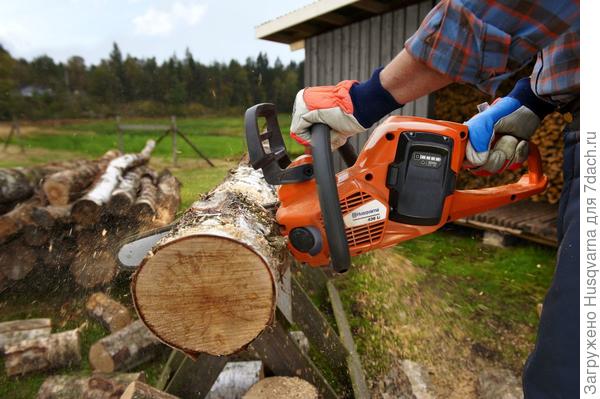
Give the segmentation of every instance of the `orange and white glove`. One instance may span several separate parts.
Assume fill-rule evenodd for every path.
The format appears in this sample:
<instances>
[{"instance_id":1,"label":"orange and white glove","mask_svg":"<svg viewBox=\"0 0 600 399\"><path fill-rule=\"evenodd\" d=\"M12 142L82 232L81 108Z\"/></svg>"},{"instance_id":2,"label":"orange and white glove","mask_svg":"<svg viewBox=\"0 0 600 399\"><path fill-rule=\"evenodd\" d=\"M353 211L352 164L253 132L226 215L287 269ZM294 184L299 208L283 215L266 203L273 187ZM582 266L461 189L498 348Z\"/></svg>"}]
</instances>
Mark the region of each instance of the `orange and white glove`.
<instances>
[{"instance_id":1,"label":"orange and white glove","mask_svg":"<svg viewBox=\"0 0 600 399\"><path fill-rule=\"evenodd\" d=\"M382 117L401 106L394 99L389 92L382 87L379 78L380 68L375 70L372 76L369 80L360 83L355 80L345 80L334 86L325 86L309 87L299 91L295 100L290 131L291 137L301 144L310 146L310 126L315 123L324 123L332 129L331 136L331 145L333 150L343 145L349 137L365 131Z\"/></svg>"}]
</instances>

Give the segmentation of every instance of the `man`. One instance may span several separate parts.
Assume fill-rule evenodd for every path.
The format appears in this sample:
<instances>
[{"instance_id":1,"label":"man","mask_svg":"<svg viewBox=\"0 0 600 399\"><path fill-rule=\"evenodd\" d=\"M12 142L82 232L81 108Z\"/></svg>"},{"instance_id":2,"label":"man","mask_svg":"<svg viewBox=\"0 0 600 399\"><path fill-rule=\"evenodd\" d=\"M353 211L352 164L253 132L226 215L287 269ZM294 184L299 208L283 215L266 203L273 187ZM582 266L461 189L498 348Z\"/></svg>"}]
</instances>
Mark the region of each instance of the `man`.
<instances>
[{"instance_id":1,"label":"man","mask_svg":"<svg viewBox=\"0 0 600 399\"><path fill-rule=\"evenodd\" d=\"M405 44L405 48L384 68L375 70L371 78L364 82L344 81L334 86L312 87L300 91L296 98L291 128L292 137L306 146L310 142L309 126L320 121L332 127L332 147L339 147L351 136L365 130L387 114L405 104L454 82L471 83L492 96L502 81L524 66L536 55L537 60L531 77L519 81L508 96L498 100L465 123L469 126L469 140L466 157L469 165L476 174L497 173L518 167L527 157L528 148L527 141L545 116L555 110L572 113L574 120L565 128L564 185L560 203L558 223L559 245L554 279L545 299L535 348L525 365L523 383L526 398L579 398L579 321L578 317L579 299L579 2L572 0L536 1L514 0L442 0L428 15L418 30Z\"/></svg>"}]
</instances>

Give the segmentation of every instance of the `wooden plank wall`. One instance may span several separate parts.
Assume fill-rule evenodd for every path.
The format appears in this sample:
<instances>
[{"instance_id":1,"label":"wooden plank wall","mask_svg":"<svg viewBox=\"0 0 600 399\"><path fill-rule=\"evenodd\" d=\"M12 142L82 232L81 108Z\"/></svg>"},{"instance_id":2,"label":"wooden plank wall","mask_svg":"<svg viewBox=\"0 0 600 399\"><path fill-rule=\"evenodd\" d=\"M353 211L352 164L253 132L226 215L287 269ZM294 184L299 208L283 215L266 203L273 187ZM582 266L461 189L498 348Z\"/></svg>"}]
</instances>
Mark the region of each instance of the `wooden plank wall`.
<instances>
[{"instance_id":1,"label":"wooden plank wall","mask_svg":"<svg viewBox=\"0 0 600 399\"><path fill-rule=\"evenodd\" d=\"M305 41L305 86L326 85L334 84L345 79L352 79L363 80L368 79L373 69L386 64L403 49L404 43L416 30L434 4L435 0L426 0L389 13L377 16L336 29L310 38ZM429 116L431 102L427 96L405 105L398 113L404 115ZM351 139L352 143L359 152L367 139L370 130ZM342 168L341 158L336 154L334 163L338 170Z\"/></svg>"}]
</instances>

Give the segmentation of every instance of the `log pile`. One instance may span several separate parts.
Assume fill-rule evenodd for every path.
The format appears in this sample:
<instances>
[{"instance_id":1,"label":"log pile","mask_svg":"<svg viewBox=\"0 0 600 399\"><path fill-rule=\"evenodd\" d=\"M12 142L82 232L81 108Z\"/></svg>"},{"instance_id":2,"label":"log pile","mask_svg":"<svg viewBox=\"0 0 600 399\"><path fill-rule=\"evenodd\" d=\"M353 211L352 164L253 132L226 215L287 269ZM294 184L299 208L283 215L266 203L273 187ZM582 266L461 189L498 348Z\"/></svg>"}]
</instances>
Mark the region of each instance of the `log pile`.
<instances>
[{"instance_id":1,"label":"log pile","mask_svg":"<svg viewBox=\"0 0 600 399\"><path fill-rule=\"evenodd\" d=\"M558 202L563 183L562 169L563 157L563 146L562 131L566 123L565 119L562 114L555 112L544 119L541 125L535 133L532 140L538 147L542 156L544 172L548 177L549 181L548 189L532 198L535 202L547 202L553 204ZM490 98L472 87L464 85L453 84L436 93L435 102L435 118L463 123L477 112L477 105L486 101L491 102ZM459 175L458 188L475 188L500 185L514 182L525 172L525 168L516 172L508 171L504 172L500 175L487 177L478 177L464 171ZM512 87L509 83L505 89L499 91L500 95L506 92ZM514 83L515 79L510 81Z\"/></svg>"},{"instance_id":2,"label":"log pile","mask_svg":"<svg viewBox=\"0 0 600 399\"><path fill-rule=\"evenodd\" d=\"M147 166L155 144L151 139L140 153L122 155L117 151L111 150L99 159L46 165L34 168L0 169L0 291L26 276L37 267L47 276L62 271L70 272L77 285L88 288L109 284L119 271L116 253L122 239L139 231L168 224L173 220L180 203L180 183L167 169L159 173Z\"/></svg>"}]
</instances>

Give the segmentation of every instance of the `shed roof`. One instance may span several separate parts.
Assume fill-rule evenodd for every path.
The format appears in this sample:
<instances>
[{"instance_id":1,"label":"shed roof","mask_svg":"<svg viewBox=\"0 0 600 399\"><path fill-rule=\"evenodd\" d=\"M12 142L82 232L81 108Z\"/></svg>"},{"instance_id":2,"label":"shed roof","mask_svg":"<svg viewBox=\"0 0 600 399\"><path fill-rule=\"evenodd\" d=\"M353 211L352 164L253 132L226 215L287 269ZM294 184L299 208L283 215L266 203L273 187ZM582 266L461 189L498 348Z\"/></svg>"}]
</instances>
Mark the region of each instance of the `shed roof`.
<instances>
[{"instance_id":1,"label":"shed roof","mask_svg":"<svg viewBox=\"0 0 600 399\"><path fill-rule=\"evenodd\" d=\"M288 44L297 48L302 48L302 41L309 37L377 15L403 7L416 2L409 0L318 0L308 5L255 27L256 38Z\"/></svg>"}]
</instances>

